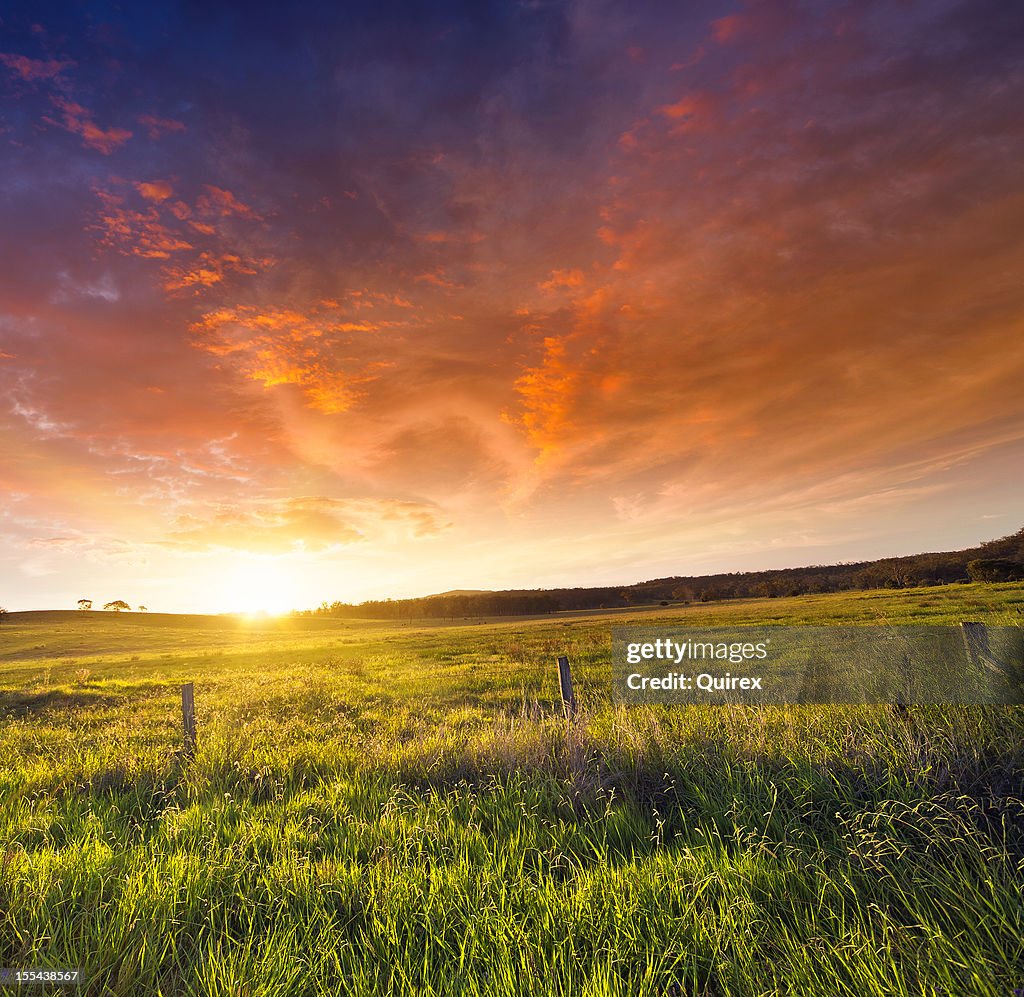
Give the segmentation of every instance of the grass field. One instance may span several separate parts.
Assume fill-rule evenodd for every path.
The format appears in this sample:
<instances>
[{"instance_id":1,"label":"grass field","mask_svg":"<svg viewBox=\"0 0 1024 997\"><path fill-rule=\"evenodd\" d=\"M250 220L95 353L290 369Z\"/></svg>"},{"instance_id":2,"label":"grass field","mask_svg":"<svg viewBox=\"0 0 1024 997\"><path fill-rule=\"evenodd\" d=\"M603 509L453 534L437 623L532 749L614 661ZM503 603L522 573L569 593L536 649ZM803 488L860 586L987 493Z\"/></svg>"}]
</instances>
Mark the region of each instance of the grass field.
<instances>
[{"instance_id":1,"label":"grass field","mask_svg":"<svg viewBox=\"0 0 1024 997\"><path fill-rule=\"evenodd\" d=\"M884 707L615 707L609 697L610 614L494 622L394 625L313 620L255 624L216 618L13 613L0 632L0 967L80 967L88 994L673 995L1006 995L1024 984L1024 707L919 708L900 718ZM1024 623L1024 586L1007 584L745 601L629 613L631 623ZM558 709L554 657L571 657L583 714L570 736ZM199 719L199 752L189 765L180 760L179 685L194 681Z\"/></svg>"}]
</instances>

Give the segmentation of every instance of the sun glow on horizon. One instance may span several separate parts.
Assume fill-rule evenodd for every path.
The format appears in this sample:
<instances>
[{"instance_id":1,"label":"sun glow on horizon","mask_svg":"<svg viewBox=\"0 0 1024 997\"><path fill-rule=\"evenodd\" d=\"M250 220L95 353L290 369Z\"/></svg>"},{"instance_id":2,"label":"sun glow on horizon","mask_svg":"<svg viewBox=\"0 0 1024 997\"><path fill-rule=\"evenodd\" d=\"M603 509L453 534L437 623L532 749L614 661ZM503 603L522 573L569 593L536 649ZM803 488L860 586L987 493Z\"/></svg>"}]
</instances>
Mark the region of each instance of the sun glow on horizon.
<instances>
[{"instance_id":1,"label":"sun glow on horizon","mask_svg":"<svg viewBox=\"0 0 1024 997\"><path fill-rule=\"evenodd\" d=\"M216 606L218 611L236 613L247 617L282 616L299 607L302 599L297 589L297 581L293 568L280 557L253 556L235 564L228 570L218 574L209 585L211 606Z\"/></svg>"}]
</instances>

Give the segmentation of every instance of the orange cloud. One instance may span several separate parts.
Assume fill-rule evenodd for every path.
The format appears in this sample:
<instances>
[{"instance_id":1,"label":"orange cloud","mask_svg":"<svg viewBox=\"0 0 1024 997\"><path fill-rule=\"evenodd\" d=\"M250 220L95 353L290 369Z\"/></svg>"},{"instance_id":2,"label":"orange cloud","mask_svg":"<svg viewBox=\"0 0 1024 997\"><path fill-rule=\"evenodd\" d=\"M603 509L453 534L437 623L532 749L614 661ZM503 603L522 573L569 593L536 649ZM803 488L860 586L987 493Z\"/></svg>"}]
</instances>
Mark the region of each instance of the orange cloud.
<instances>
[{"instance_id":1,"label":"orange cloud","mask_svg":"<svg viewBox=\"0 0 1024 997\"><path fill-rule=\"evenodd\" d=\"M350 409L358 398L357 386L374 379L374 365L349 362L345 371L336 356L344 334L376 332L381 326L364 321L351 321L328 310L260 309L250 306L222 308L208 313L191 326L196 347L218 357L230 357L242 376L267 388L285 385L298 386L309 408L326 415L334 415Z\"/></svg>"},{"instance_id":2,"label":"orange cloud","mask_svg":"<svg viewBox=\"0 0 1024 997\"><path fill-rule=\"evenodd\" d=\"M171 254L191 249L192 245L165 225L155 207L140 211L126 207L122 198L105 191L96 191L103 205L96 228L102 233L101 242L124 254L157 259L169 259Z\"/></svg>"},{"instance_id":3,"label":"orange cloud","mask_svg":"<svg viewBox=\"0 0 1024 997\"><path fill-rule=\"evenodd\" d=\"M552 270L549 279L539 284L539 288L543 290L552 291L562 288L573 288L581 286L584 281L584 275L580 269L572 269L570 270Z\"/></svg>"},{"instance_id":4,"label":"orange cloud","mask_svg":"<svg viewBox=\"0 0 1024 997\"><path fill-rule=\"evenodd\" d=\"M216 254L204 251L199 256L195 262L187 266L171 266L164 269L165 278L164 290L173 291L189 288L199 288L210 287L223 281L226 274L231 273L253 275L261 271L270 261L266 259L247 259L233 253Z\"/></svg>"},{"instance_id":5,"label":"orange cloud","mask_svg":"<svg viewBox=\"0 0 1024 997\"><path fill-rule=\"evenodd\" d=\"M150 182L139 182L134 185L136 189L144 199L152 202L159 203L168 200L174 193L173 188L168 181L152 181Z\"/></svg>"},{"instance_id":6,"label":"orange cloud","mask_svg":"<svg viewBox=\"0 0 1024 997\"><path fill-rule=\"evenodd\" d=\"M164 290L174 292L189 289L197 291L222 283L228 274L255 275L275 262L271 257L254 256L232 249L216 227L194 220L192 208L183 200L174 200L175 192L171 180L138 181L132 185L145 205L142 209L126 205L124 196L100 189L96 192L103 205L95 228L102 233L101 242L125 255L164 260L185 254L194 254L182 261L163 268ZM210 210L209 187L200 198L206 210ZM249 210L228 196L216 203L241 205L237 210Z\"/></svg>"},{"instance_id":7,"label":"orange cloud","mask_svg":"<svg viewBox=\"0 0 1024 997\"><path fill-rule=\"evenodd\" d=\"M295 385L301 389L309 407L325 415L335 415L347 410L355 403L356 395L344 373L330 369L323 363L309 358L305 363L297 363L285 353L272 349L256 351L253 366L246 372L249 378L267 388L283 385Z\"/></svg>"},{"instance_id":8,"label":"orange cloud","mask_svg":"<svg viewBox=\"0 0 1024 997\"><path fill-rule=\"evenodd\" d=\"M62 122L56 122L48 118L46 120L80 136L86 146L95 149L105 155L109 155L132 137L132 132L125 129L113 127L108 129L102 129L95 123L90 112L81 105L59 97L51 97L52 104L62 113Z\"/></svg>"},{"instance_id":9,"label":"orange cloud","mask_svg":"<svg viewBox=\"0 0 1024 997\"><path fill-rule=\"evenodd\" d=\"M582 373L569 360L565 339L549 337L544 340L544 356L538 366L526 369L515 382L515 387L522 400L524 411L520 421L542 457L552 454L565 439L575 406L575 395Z\"/></svg>"},{"instance_id":10,"label":"orange cloud","mask_svg":"<svg viewBox=\"0 0 1024 997\"><path fill-rule=\"evenodd\" d=\"M315 367L304 370L303 382L306 397L311 407L322 414L331 415L342 413L352 407L357 396L349 387L342 375Z\"/></svg>"},{"instance_id":11,"label":"orange cloud","mask_svg":"<svg viewBox=\"0 0 1024 997\"><path fill-rule=\"evenodd\" d=\"M261 333L287 333L283 338L299 343L319 338L328 333L349 332L375 332L382 326L366 321L352 321L330 316L315 307L308 312L290 308L272 308L259 309L253 306L239 306L235 308L222 308L207 314L193 326L194 330L213 332L245 345L250 345L252 341L248 338L253 328ZM335 306L328 306L328 311L333 311Z\"/></svg>"},{"instance_id":12,"label":"orange cloud","mask_svg":"<svg viewBox=\"0 0 1024 997\"><path fill-rule=\"evenodd\" d=\"M454 245L475 244L481 242L485 237L482 233L474 231L467 231L460 229L453 230L436 230L424 233L418 237L424 242L436 245Z\"/></svg>"},{"instance_id":13,"label":"orange cloud","mask_svg":"<svg viewBox=\"0 0 1024 997\"><path fill-rule=\"evenodd\" d=\"M383 304L405 309L411 309L415 307L408 298L394 293L369 291L368 289L350 290L345 296L351 307L358 309L373 309ZM324 300L322 304L332 307L339 307L338 301Z\"/></svg>"},{"instance_id":14,"label":"orange cloud","mask_svg":"<svg viewBox=\"0 0 1024 997\"><path fill-rule=\"evenodd\" d=\"M435 271L421 273L412 278L418 283L425 283L445 289L459 289L461 286L447 277L442 267Z\"/></svg>"},{"instance_id":15,"label":"orange cloud","mask_svg":"<svg viewBox=\"0 0 1024 997\"><path fill-rule=\"evenodd\" d=\"M260 216L248 205L240 201L234 194L227 190L219 187L207 184L203 186L204 192L197 200L196 208L202 215L224 217L235 216L253 220L260 220Z\"/></svg>"},{"instance_id":16,"label":"orange cloud","mask_svg":"<svg viewBox=\"0 0 1024 997\"><path fill-rule=\"evenodd\" d=\"M222 281L224 276L224 270L219 266L200 266L188 268L169 268L165 270L166 277L164 288L169 291L180 290L191 287L209 287Z\"/></svg>"}]
</instances>

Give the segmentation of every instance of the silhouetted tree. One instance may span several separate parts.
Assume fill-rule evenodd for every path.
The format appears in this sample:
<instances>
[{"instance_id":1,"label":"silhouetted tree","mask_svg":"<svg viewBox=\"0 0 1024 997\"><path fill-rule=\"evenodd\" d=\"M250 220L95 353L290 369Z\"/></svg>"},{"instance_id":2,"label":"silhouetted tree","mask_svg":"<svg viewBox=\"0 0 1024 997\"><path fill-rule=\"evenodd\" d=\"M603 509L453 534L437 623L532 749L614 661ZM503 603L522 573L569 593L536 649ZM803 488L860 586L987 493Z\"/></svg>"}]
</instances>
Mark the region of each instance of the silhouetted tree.
<instances>
[{"instance_id":1,"label":"silhouetted tree","mask_svg":"<svg viewBox=\"0 0 1024 997\"><path fill-rule=\"evenodd\" d=\"M138 607L138 611L141 612L148 612L147 607L143 605L139 605Z\"/></svg>"},{"instance_id":2,"label":"silhouetted tree","mask_svg":"<svg viewBox=\"0 0 1024 997\"><path fill-rule=\"evenodd\" d=\"M78 609L82 611L87 611L92 609L93 603L91 599L84 598L78 600L77 603Z\"/></svg>"},{"instance_id":3,"label":"silhouetted tree","mask_svg":"<svg viewBox=\"0 0 1024 997\"><path fill-rule=\"evenodd\" d=\"M130 610L130 605L123 600L115 600L105 604L103 608L106 610L112 610L115 612L119 612L123 610Z\"/></svg>"}]
</instances>

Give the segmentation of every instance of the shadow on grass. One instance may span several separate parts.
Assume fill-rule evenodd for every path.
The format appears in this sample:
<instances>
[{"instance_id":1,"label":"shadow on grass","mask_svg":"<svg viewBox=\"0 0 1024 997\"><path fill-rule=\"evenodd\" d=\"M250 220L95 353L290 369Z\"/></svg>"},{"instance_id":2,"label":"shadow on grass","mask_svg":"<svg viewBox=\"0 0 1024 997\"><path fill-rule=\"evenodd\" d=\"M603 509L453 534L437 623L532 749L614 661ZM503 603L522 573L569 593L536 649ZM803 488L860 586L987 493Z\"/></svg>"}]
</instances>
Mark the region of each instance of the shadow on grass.
<instances>
[{"instance_id":1,"label":"shadow on grass","mask_svg":"<svg viewBox=\"0 0 1024 997\"><path fill-rule=\"evenodd\" d=\"M33 716L49 712L75 710L86 708L113 706L123 701L123 696L85 689L70 691L58 689L36 692L0 692L0 717Z\"/></svg>"}]
</instances>

